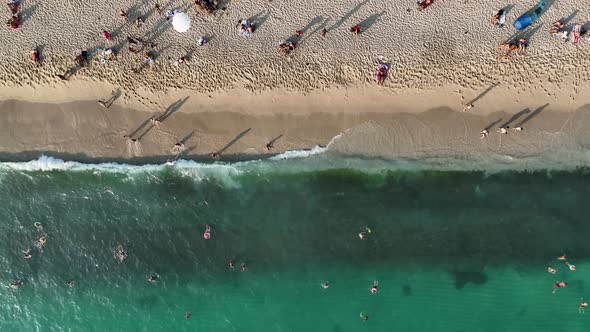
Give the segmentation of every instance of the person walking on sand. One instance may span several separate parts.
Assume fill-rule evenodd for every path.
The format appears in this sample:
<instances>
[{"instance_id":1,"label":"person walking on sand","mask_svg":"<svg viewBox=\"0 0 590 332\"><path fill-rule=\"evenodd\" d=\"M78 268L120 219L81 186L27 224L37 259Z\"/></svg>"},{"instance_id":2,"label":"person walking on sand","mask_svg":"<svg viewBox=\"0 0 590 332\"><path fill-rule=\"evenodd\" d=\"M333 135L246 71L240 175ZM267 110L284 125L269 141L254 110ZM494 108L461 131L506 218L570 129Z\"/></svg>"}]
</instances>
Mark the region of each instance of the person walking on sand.
<instances>
[{"instance_id":1,"label":"person walking on sand","mask_svg":"<svg viewBox=\"0 0 590 332\"><path fill-rule=\"evenodd\" d=\"M504 134L508 134L508 130L510 127L508 126L506 127L502 127L497 129L497 133Z\"/></svg>"},{"instance_id":2,"label":"person walking on sand","mask_svg":"<svg viewBox=\"0 0 590 332\"><path fill-rule=\"evenodd\" d=\"M111 92L111 97L107 100L98 100L98 103L102 106L108 109L113 104L117 97L117 93L114 91Z\"/></svg>"},{"instance_id":3,"label":"person walking on sand","mask_svg":"<svg viewBox=\"0 0 590 332\"><path fill-rule=\"evenodd\" d=\"M472 103L468 103L470 104L465 105L463 109L463 112L469 111L471 109L475 107L476 106Z\"/></svg>"},{"instance_id":4,"label":"person walking on sand","mask_svg":"<svg viewBox=\"0 0 590 332\"><path fill-rule=\"evenodd\" d=\"M112 36L110 32L109 34L109 32L105 30L101 32L101 36L107 40L110 41L112 41Z\"/></svg>"},{"instance_id":5,"label":"person walking on sand","mask_svg":"<svg viewBox=\"0 0 590 332\"><path fill-rule=\"evenodd\" d=\"M359 36L361 32L361 28L360 25L356 24L358 25L353 26L350 30L353 34L354 37L358 39Z\"/></svg>"},{"instance_id":6,"label":"person walking on sand","mask_svg":"<svg viewBox=\"0 0 590 332\"><path fill-rule=\"evenodd\" d=\"M484 139L488 137L489 135L489 130L485 129L481 131L480 134L480 139Z\"/></svg>"},{"instance_id":7,"label":"person walking on sand","mask_svg":"<svg viewBox=\"0 0 590 332\"><path fill-rule=\"evenodd\" d=\"M184 144L182 142L178 142L174 144L173 151L179 154L183 152L185 148Z\"/></svg>"},{"instance_id":8,"label":"person walking on sand","mask_svg":"<svg viewBox=\"0 0 590 332\"><path fill-rule=\"evenodd\" d=\"M563 281L559 281L555 283L553 287L553 292L551 293L556 293L556 292L558 289L563 288L567 286L567 282Z\"/></svg>"},{"instance_id":9,"label":"person walking on sand","mask_svg":"<svg viewBox=\"0 0 590 332\"><path fill-rule=\"evenodd\" d=\"M154 5L154 9L158 15L162 15L162 10L160 5L158 4L160 3L155 3Z\"/></svg>"},{"instance_id":10,"label":"person walking on sand","mask_svg":"<svg viewBox=\"0 0 590 332\"><path fill-rule=\"evenodd\" d=\"M372 288L370 288L371 293L373 294L377 294L378 281L376 279L373 284Z\"/></svg>"},{"instance_id":11,"label":"person walking on sand","mask_svg":"<svg viewBox=\"0 0 590 332\"><path fill-rule=\"evenodd\" d=\"M504 27L504 26L506 19L506 12L502 9L501 9L493 16L492 17L492 22L496 27L500 27L500 28Z\"/></svg>"}]
</instances>

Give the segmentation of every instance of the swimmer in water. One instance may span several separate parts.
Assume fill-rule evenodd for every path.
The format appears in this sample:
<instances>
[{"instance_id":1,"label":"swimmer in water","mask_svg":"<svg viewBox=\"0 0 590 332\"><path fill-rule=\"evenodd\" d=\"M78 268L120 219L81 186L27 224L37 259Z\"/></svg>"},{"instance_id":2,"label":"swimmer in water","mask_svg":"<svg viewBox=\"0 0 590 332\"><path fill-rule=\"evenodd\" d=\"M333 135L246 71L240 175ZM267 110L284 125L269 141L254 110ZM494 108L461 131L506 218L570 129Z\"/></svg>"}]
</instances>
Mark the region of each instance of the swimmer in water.
<instances>
[{"instance_id":1,"label":"swimmer in water","mask_svg":"<svg viewBox=\"0 0 590 332\"><path fill-rule=\"evenodd\" d=\"M566 260L566 256L564 253L563 255L558 257L557 260L561 260L564 261Z\"/></svg>"},{"instance_id":2,"label":"swimmer in water","mask_svg":"<svg viewBox=\"0 0 590 332\"><path fill-rule=\"evenodd\" d=\"M31 249L27 249L23 251L23 256L25 259L29 259L32 258Z\"/></svg>"},{"instance_id":3,"label":"swimmer in water","mask_svg":"<svg viewBox=\"0 0 590 332\"><path fill-rule=\"evenodd\" d=\"M554 274L558 271L556 269L550 266L548 266L547 271L552 274Z\"/></svg>"},{"instance_id":4,"label":"swimmer in water","mask_svg":"<svg viewBox=\"0 0 590 332\"><path fill-rule=\"evenodd\" d=\"M209 225L206 225L206 228L203 234L203 238L209 240L211 237L211 229Z\"/></svg>"},{"instance_id":5,"label":"swimmer in water","mask_svg":"<svg viewBox=\"0 0 590 332\"><path fill-rule=\"evenodd\" d=\"M35 222L34 224L35 228L39 231L43 230L43 227L41 223L39 222Z\"/></svg>"},{"instance_id":6,"label":"swimmer in water","mask_svg":"<svg viewBox=\"0 0 590 332\"><path fill-rule=\"evenodd\" d=\"M43 248L46 243L46 241L47 241L45 236L41 236L37 241L36 243L39 248Z\"/></svg>"},{"instance_id":7,"label":"swimmer in water","mask_svg":"<svg viewBox=\"0 0 590 332\"><path fill-rule=\"evenodd\" d=\"M557 290L557 289L566 287L567 286L567 282L563 281L558 281L558 282L554 284L553 288L553 292L554 294Z\"/></svg>"},{"instance_id":8,"label":"swimmer in water","mask_svg":"<svg viewBox=\"0 0 590 332\"><path fill-rule=\"evenodd\" d=\"M375 280L371 289L370 290L372 294L376 294L377 292L378 282L379 281Z\"/></svg>"},{"instance_id":9,"label":"swimmer in water","mask_svg":"<svg viewBox=\"0 0 590 332\"><path fill-rule=\"evenodd\" d=\"M579 306L579 312L581 313L585 313L585 309L588 305L589 304L582 299L584 298L582 298L580 303Z\"/></svg>"},{"instance_id":10,"label":"swimmer in water","mask_svg":"<svg viewBox=\"0 0 590 332\"><path fill-rule=\"evenodd\" d=\"M241 264L241 271L244 272L246 271L247 267L245 263L243 261Z\"/></svg>"},{"instance_id":11,"label":"swimmer in water","mask_svg":"<svg viewBox=\"0 0 590 332\"><path fill-rule=\"evenodd\" d=\"M8 284L8 287L12 289L17 289L21 287L23 283L22 282L21 280L14 280Z\"/></svg>"},{"instance_id":12,"label":"swimmer in water","mask_svg":"<svg viewBox=\"0 0 590 332\"><path fill-rule=\"evenodd\" d=\"M188 320L191 318L191 313L190 311L186 311L185 314L185 319Z\"/></svg>"},{"instance_id":13,"label":"swimmer in water","mask_svg":"<svg viewBox=\"0 0 590 332\"><path fill-rule=\"evenodd\" d=\"M369 319L368 315L363 314L363 312L361 312L359 316L361 316L359 317L365 321L367 321Z\"/></svg>"},{"instance_id":14,"label":"swimmer in water","mask_svg":"<svg viewBox=\"0 0 590 332\"><path fill-rule=\"evenodd\" d=\"M575 265L572 264L567 261L565 261L565 263L571 271L575 271L576 269Z\"/></svg>"},{"instance_id":15,"label":"swimmer in water","mask_svg":"<svg viewBox=\"0 0 590 332\"><path fill-rule=\"evenodd\" d=\"M329 284L328 281L326 281L321 284L321 285L323 289L327 289L329 288Z\"/></svg>"},{"instance_id":16,"label":"swimmer in water","mask_svg":"<svg viewBox=\"0 0 590 332\"><path fill-rule=\"evenodd\" d=\"M127 257L128 256L127 252L123 247L120 243L114 251L114 256L120 263L124 261Z\"/></svg>"},{"instance_id":17,"label":"swimmer in water","mask_svg":"<svg viewBox=\"0 0 590 332\"><path fill-rule=\"evenodd\" d=\"M370 228L366 227L364 227L366 228L362 231L358 233L359 238L362 240L363 240L372 232Z\"/></svg>"},{"instance_id":18,"label":"swimmer in water","mask_svg":"<svg viewBox=\"0 0 590 332\"><path fill-rule=\"evenodd\" d=\"M148 279L147 277L147 281L154 283L159 281L159 276L160 275L155 274L151 275Z\"/></svg>"},{"instance_id":19,"label":"swimmer in water","mask_svg":"<svg viewBox=\"0 0 590 332\"><path fill-rule=\"evenodd\" d=\"M229 268L232 270L234 270L235 266L235 262L234 260L230 260L229 263Z\"/></svg>"},{"instance_id":20,"label":"swimmer in water","mask_svg":"<svg viewBox=\"0 0 590 332\"><path fill-rule=\"evenodd\" d=\"M68 280L67 282L66 280L66 285L71 288L72 287L74 286L74 281L72 280Z\"/></svg>"}]
</instances>

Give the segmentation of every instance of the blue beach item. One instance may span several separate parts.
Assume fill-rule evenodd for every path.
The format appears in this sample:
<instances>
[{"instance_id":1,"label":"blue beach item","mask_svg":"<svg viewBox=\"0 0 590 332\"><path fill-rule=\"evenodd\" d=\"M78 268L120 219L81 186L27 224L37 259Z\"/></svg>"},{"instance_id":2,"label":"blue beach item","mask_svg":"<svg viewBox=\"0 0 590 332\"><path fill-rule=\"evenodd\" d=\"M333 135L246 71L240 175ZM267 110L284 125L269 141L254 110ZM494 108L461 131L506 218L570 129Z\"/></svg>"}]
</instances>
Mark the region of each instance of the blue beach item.
<instances>
[{"instance_id":1,"label":"blue beach item","mask_svg":"<svg viewBox=\"0 0 590 332\"><path fill-rule=\"evenodd\" d=\"M521 30L526 28L536 21L544 10L546 6L546 0L541 0L537 5L522 15L514 21L514 26L517 30Z\"/></svg>"}]
</instances>

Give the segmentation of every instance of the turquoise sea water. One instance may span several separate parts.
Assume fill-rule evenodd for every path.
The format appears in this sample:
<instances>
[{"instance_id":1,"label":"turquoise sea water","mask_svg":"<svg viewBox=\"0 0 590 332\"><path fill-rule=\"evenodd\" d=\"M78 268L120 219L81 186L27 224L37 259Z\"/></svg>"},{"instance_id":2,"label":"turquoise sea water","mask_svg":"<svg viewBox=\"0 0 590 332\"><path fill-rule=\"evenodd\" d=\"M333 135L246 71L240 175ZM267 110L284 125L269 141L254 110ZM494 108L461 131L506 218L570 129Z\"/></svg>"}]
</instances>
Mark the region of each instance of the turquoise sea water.
<instances>
[{"instance_id":1,"label":"turquoise sea water","mask_svg":"<svg viewBox=\"0 0 590 332\"><path fill-rule=\"evenodd\" d=\"M590 299L585 283L590 280L589 208L590 172L583 169L564 171L500 172L403 169L384 162L367 162L363 168L358 161L313 156L308 158L209 165L186 162L162 166L81 165L45 159L31 163L0 163L0 282L6 285L15 278L24 281L21 289L0 288L0 331L589 331L590 315L577 312L581 296ZM118 243L125 246L130 256L120 264L112 255ZM554 258L564 253L578 267L574 273ZM366 225L374 231L362 242L357 235ZM42 250L35 247L34 242L45 233L48 241ZM552 285L559 279L569 284L552 295ZM204 240L202 234L207 224L212 228L212 239ZM161 276L158 284L145 281L154 272ZM369 292L374 279L380 281L377 295ZM548 263L559 269L555 276L546 271ZM32 248L32 259L24 259L22 250ZM228 269L228 260L236 260L236 271ZM325 290L319 285L327 279L331 286ZM240 262L247 263L247 272L240 272ZM370 317L366 322L358 316L362 312ZM66 280L74 280L75 287L67 287ZM38 231L33 223L40 222L44 228Z\"/></svg>"}]
</instances>

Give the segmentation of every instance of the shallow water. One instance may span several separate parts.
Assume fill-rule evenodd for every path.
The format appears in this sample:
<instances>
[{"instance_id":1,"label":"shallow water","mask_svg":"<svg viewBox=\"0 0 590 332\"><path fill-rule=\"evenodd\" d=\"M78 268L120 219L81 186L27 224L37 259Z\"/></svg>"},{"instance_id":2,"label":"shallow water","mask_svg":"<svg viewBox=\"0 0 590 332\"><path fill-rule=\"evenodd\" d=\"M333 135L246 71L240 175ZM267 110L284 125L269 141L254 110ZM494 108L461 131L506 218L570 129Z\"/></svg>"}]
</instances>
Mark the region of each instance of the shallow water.
<instances>
[{"instance_id":1,"label":"shallow water","mask_svg":"<svg viewBox=\"0 0 590 332\"><path fill-rule=\"evenodd\" d=\"M67 163L45 158L32 163L0 164L0 281L5 284L17 278L25 282L19 290L0 289L0 329L4 331L167 330L240 331L528 331L532 330L587 331L590 316L577 313L580 298L588 295L584 282L590 279L587 210L590 176L586 170L526 172L496 171L409 170L387 162L362 163L352 159L313 158L207 165L181 161L172 166L86 165ZM122 264L113 259L113 249L120 243L127 247L130 255ZM553 258L565 252L578 268L574 273ZM226 266L230 259L248 264L247 272L232 271ZM552 283L565 279L570 285L552 295ZM34 248L34 241L46 233L48 241L42 250ZM356 235L367 225L374 231L363 242ZM212 240L204 240L201 234L208 223L212 228ZM33 247L33 259L22 259L22 250ZM378 295L368 291L374 280L380 281ZM162 279L156 284L145 281L154 272ZM559 268L556 276L546 272L547 263ZM327 279L331 286L325 291L319 284ZM42 222L43 231L35 230L34 222ZM370 316L367 322L359 318L360 311ZM64 283L71 278L76 282L72 289ZM192 313L190 320L184 318L186 310Z\"/></svg>"}]
</instances>

